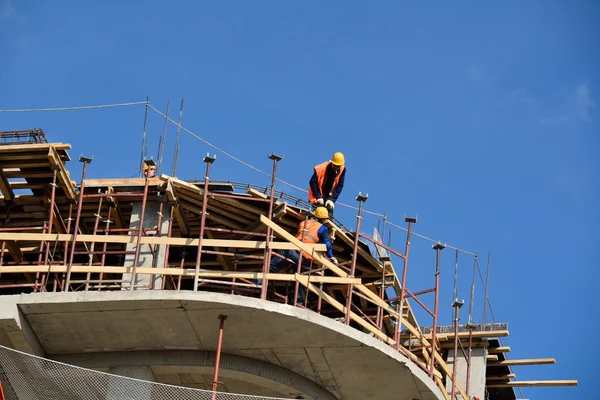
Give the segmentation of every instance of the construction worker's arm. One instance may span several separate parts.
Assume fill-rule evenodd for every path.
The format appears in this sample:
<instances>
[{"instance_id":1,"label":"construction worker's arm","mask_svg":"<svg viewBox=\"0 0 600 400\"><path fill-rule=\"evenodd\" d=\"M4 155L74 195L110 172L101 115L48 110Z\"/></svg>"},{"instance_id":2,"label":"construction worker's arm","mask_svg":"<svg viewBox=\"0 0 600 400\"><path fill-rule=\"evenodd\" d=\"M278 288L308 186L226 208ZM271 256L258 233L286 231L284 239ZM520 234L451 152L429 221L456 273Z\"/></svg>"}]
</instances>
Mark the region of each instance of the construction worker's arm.
<instances>
[{"instance_id":1,"label":"construction worker's arm","mask_svg":"<svg viewBox=\"0 0 600 400\"><path fill-rule=\"evenodd\" d=\"M326 245L326 251L327 255L330 259L334 258L332 250L332 246L329 235L329 230L326 225L321 225L321 226L318 231L318 235L320 243L322 243Z\"/></svg>"},{"instance_id":2,"label":"construction worker's arm","mask_svg":"<svg viewBox=\"0 0 600 400\"><path fill-rule=\"evenodd\" d=\"M338 198L341 193L344 186L346 172L346 168L345 167L341 174L340 178L336 187L332 194L327 200L332 200L330 201L336 202Z\"/></svg>"},{"instance_id":3,"label":"construction worker's arm","mask_svg":"<svg viewBox=\"0 0 600 400\"><path fill-rule=\"evenodd\" d=\"M313 194L319 201L320 198L319 204L323 205L323 201L321 191L318 185L318 180L316 171L314 171L309 183L311 189Z\"/></svg>"}]
</instances>

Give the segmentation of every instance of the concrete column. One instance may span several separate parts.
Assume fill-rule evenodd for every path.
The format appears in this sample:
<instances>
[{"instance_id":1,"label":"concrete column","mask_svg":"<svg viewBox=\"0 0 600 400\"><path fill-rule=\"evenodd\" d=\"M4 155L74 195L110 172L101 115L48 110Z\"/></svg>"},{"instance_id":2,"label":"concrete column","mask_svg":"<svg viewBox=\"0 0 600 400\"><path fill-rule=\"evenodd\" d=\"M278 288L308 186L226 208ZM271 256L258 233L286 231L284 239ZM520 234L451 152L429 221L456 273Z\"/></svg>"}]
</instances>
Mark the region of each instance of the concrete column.
<instances>
[{"instance_id":1,"label":"concrete column","mask_svg":"<svg viewBox=\"0 0 600 400\"><path fill-rule=\"evenodd\" d=\"M120 400L125 399L146 400L150 400L152 395L152 383L155 379L150 366L115 366L110 369L110 373L116 375L129 378L134 378L137 380L124 379L117 377L111 377L108 386L107 400Z\"/></svg>"},{"instance_id":2,"label":"concrete column","mask_svg":"<svg viewBox=\"0 0 600 400\"><path fill-rule=\"evenodd\" d=\"M484 399L486 378L486 348L473 348L472 351L470 371L470 386L469 395L472 399L475 396L480 399ZM456 376L458 384L466 391L467 359L463 355L459 347L457 362L457 371ZM448 353L448 361L454 361L454 350L450 349ZM452 388L452 384L450 380L447 380L446 387L447 391L450 393ZM464 352L468 355L468 350L466 347ZM449 367L452 368L453 364L449 364Z\"/></svg>"},{"instance_id":3,"label":"concrete column","mask_svg":"<svg viewBox=\"0 0 600 400\"><path fill-rule=\"evenodd\" d=\"M157 225L159 216L160 203L156 201L152 202L147 202L144 217L144 228L148 229L153 228ZM153 267L153 259L150 245L142 245L138 261L137 267ZM138 228L140 224L140 220L142 204L140 201L133 204L129 227L132 228ZM160 229L161 235L166 235L168 230L170 211L170 207L164 203L162 213L163 215ZM156 268L164 268L164 258L166 250L166 245L158 245L156 264ZM136 286L143 285L149 288L151 275L138 275L135 284ZM155 275L152 284L152 288L159 290L162 286L163 275ZM133 266L135 254L127 254L123 265L129 267ZM131 274L123 274L124 281L122 285L123 289L129 289L131 277ZM135 251L137 245L133 244L127 244L126 251ZM137 236L137 232L130 232L130 235ZM136 287L136 291L142 289Z\"/></svg>"}]
</instances>

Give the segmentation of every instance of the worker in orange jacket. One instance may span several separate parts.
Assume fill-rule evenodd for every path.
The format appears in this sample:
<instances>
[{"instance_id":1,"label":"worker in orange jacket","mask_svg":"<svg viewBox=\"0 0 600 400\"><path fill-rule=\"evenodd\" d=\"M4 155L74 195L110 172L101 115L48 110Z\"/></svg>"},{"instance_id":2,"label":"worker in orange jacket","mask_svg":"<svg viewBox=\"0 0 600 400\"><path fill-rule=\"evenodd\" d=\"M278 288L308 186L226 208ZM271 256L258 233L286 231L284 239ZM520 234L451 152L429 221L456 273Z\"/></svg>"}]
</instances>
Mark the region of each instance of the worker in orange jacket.
<instances>
[{"instance_id":1,"label":"worker in orange jacket","mask_svg":"<svg viewBox=\"0 0 600 400\"><path fill-rule=\"evenodd\" d=\"M331 262L337 264L337 260L333 255L331 242L328 228L325 224L329 217L328 210L324 207L319 207L313 212L314 219L310 219L300 222L296 236L297 239L305 243L314 244L320 243L326 245L326 253ZM292 267L294 271L301 253L297 250L283 250L278 252L285 258L281 258L276 255L272 257L270 264L269 272L273 273L289 265L289 261L293 262ZM308 261L314 259L308 252L302 252L303 259ZM302 292L302 285L298 293L298 304L303 305ZM260 285L262 281L258 279L255 284Z\"/></svg>"},{"instance_id":2,"label":"worker in orange jacket","mask_svg":"<svg viewBox=\"0 0 600 400\"><path fill-rule=\"evenodd\" d=\"M325 206L328 210L331 218L332 217L335 203L342 191L344 185L346 172L344 155L340 152L336 152L333 156L331 160L320 164L314 167L314 171L309 183L309 201L314 207Z\"/></svg>"}]
</instances>

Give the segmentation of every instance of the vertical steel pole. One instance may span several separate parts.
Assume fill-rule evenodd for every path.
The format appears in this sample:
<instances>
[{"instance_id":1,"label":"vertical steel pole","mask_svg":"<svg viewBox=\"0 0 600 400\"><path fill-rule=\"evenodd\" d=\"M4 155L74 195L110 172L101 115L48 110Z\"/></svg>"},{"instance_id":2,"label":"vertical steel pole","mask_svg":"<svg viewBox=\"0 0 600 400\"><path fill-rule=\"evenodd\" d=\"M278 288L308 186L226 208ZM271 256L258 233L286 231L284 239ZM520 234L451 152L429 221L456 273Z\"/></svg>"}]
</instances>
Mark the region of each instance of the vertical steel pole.
<instances>
[{"instance_id":1,"label":"vertical steel pole","mask_svg":"<svg viewBox=\"0 0 600 400\"><path fill-rule=\"evenodd\" d=\"M196 264L195 268L194 285L193 290L197 292L199 280L199 273L201 261L204 231L206 220L207 209L208 193L209 177L211 164L215 161L217 155L211 157L207 154L202 161L206 163L206 171L204 179L203 195L203 199L200 222L200 226L199 241L197 251Z\"/></svg>"},{"instance_id":2,"label":"vertical steel pole","mask_svg":"<svg viewBox=\"0 0 600 400\"><path fill-rule=\"evenodd\" d=\"M53 173L53 181L51 184L51 193L49 213L49 218L48 233L52 233L52 228L54 221L54 210L55 200L56 186L56 182L58 167L54 166L56 167L52 167ZM48 265L48 270L44 278L43 278L41 291L43 292L45 291L45 287L49 278L50 269L49 258L49 254L50 242L47 242L45 251L44 260L44 265Z\"/></svg>"},{"instance_id":3,"label":"vertical steel pole","mask_svg":"<svg viewBox=\"0 0 600 400\"><path fill-rule=\"evenodd\" d=\"M260 298L265 300L267 296L267 291L268 283L267 274L269 270L271 259L271 251L270 247L271 233L270 227L267 227L265 242L265 253L262 271L263 275ZM270 196L268 214L269 220L272 220L272 215L274 202L276 177L277 163L284 158L283 156L279 156L272 152L268 157L273 161L273 170L271 178Z\"/></svg>"},{"instance_id":4,"label":"vertical steel pole","mask_svg":"<svg viewBox=\"0 0 600 400\"><path fill-rule=\"evenodd\" d=\"M459 309L463 306L464 302L458 302L458 300L455 300L452 306L454 310L454 354L452 374L452 380L451 399L455 399L456 381L456 375L458 360L458 347L459 339L458 334L459 324L458 326L459 320Z\"/></svg>"},{"instance_id":5,"label":"vertical steel pole","mask_svg":"<svg viewBox=\"0 0 600 400\"><path fill-rule=\"evenodd\" d=\"M85 180L87 168L87 165L92 162L92 158L80 156L79 161L83 163L83 168L78 202L77 207L77 211L72 241L71 250L69 257L69 262L67 268L65 288L63 289L67 292L69 291L71 272L74 256L75 251L77 242L76 241L78 233L81 215L83 199L85 184Z\"/></svg>"},{"instance_id":6,"label":"vertical steel pole","mask_svg":"<svg viewBox=\"0 0 600 400\"><path fill-rule=\"evenodd\" d=\"M171 238L174 213L174 208L172 205L170 208L170 213L167 237ZM164 265L163 268L169 268L168 260L169 258L170 245L167 242L166 246L165 251ZM161 289L164 290L166 283L166 275L164 275L162 281Z\"/></svg>"},{"instance_id":7,"label":"vertical steel pole","mask_svg":"<svg viewBox=\"0 0 600 400\"><path fill-rule=\"evenodd\" d=\"M483 330L485 330L487 313L487 309L489 304L488 297L488 290L489 280L491 261L491 252L488 252L488 258L487 267L486 278L484 302L483 319Z\"/></svg>"},{"instance_id":8,"label":"vertical steel pole","mask_svg":"<svg viewBox=\"0 0 600 400\"><path fill-rule=\"evenodd\" d=\"M157 159L157 175L161 175L160 174L162 170L162 161L164 154L165 143L166 141L167 127L169 119L168 116L170 108L170 100L168 100L167 110L166 110L164 127L163 134L163 135L160 142L160 146Z\"/></svg>"},{"instance_id":9,"label":"vertical steel pole","mask_svg":"<svg viewBox=\"0 0 600 400\"><path fill-rule=\"evenodd\" d=\"M145 182L143 195L140 215L138 232L137 235L137 240L134 259L131 274L131 278L129 290L133 292L137 278L137 265L139 261L139 258L141 246L141 240L144 230L144 226L145 212L147 200L149 184L149 178L145 176L144 180Z\"/></svg>"},{"instance_id":10,"label":"vertical steel pole","mask_svg":"<svg viewBox=\"0 0 600 400\"><path fill-rule=\"evenodd\" d=\"M396 342L395 345L397 351L400 344L400 338L402 326L402 316L404 308L405 291L407 276L408 260L411 242L411 238L412 228L413 223L417 223L417 218L406 217L404 221L408 223L407 236L405 247L405 252L403 262L403 269L401 285L401 290L399 302L400 306L400 312L395 328L395 336L394 338Z\"/></svg>"},{"instance_id":11,"label":"vertical steel pole","mask_svg":"<svg viewBox=\"0 0 600 400\"><path fill-rule=\"evenodd\" d=\"M296 307L297 303L299 288L300 283L297 280L295 283L294 297L293 306ZM302 263L303 255L302 251L299 251L299 258L297 264L297 268L296 273L299 274L301 273L301 267ZM304 242L305 238L306 230L306 226L308 221L309 215L308 217L308 213L305 217L304 223L302 231L301 241Z\"/></svg>"},{"instance_id":12,"label":"vertical steel pole","mask_svg":"<svg viewBox=\"0 0 600 400\"><path fill-rule=\"evenodd\" d=\"M470 399L470 380L471 368L472 346L472 340L473 326L469 324L469 344L468 357L467 364L466 385L466 389L465 391L467 395Z\"/></svg>"},{"instance_id":13,"label":"vertical steel pole","mask_svg":"<svg viewBox=\"0 0 600 400\"><path fill-rule=\"evenodd\" d=\"M218 380L221 353L224 327L224 323L228 316L223 315L219 315L218 319L220 320L220 324L218 338L215 363L215 368L212 385L212 400L216 400L217 390L220 383Z\"/></svg>"},{"instance_id":14,"label":"vertical steel pole","mask_svg":"<svg viewBox=\"0 0 600 400\"><path fill-rule=\"evenodd\" d=\"M179 140L181 128L181 125L183 109L184 102L182 98L181 103L178 123L178 127L176 136L176 140L174 153L172 165L172 170L171 174L172 176L176 176L176 171L178 160L178 155L180 146L179 144Z\"/></svg>"},{"instance_id":15,"label":"vertical steel pole","mask_svg":"<svg viewBox=\"0 0 600 400\"><path fill-rule=\"evenodd\" d=\"M430 370L430 378L433 379L435 366L435 359L436 347L437 345L436 340L438 316L439 297L440 275L440 253L446 246L439 243L432 247L436 252L436 261L435 284L435 298L434 311L432 333L431 340L432 338L431 347Z\"/></svg>"},{"instance_id":16,"label":"vertical steel pole","mask_svg":"<svg viewBox=\"0 0 600 400\"><path fill-rule=\"evenodd\" d=\"M146 135L147 118L148 114L149 99L150 98L146 97L146 102L144 120L143 132L141 148L140 162L139 169L139 177L142 177L142 171L141 173L144 163L144 158L146 143L145 145Z\"/></svg>"},{"instance_id":17,"label":"vertical steel pole","mask_svg":"<svg viewBox=\"0 0 600 400\"><path fill-rule=\"evenodd\" d=\"M363 196L360 192L356 199L359 203L359 207L357 217L356 215L357 220L353 251L351 266L349 277L354 277L356 266L358 251L359 238L360 232L360 228L362 217L362 211L364 202L368 199L368 195ZM345 324L348 325L350 324L351 309L352 303L352 297L353 285L349 284L347 288L346 310L345 319Z\"/></svg>"},{"instance_id":18,"label":"vertical steel pole","mask_svg":"<svg viewBox=\"0 0 600 400\"><path fill-rule=\"evenodd\" d=\"M112 210L112 206L109 206L107 218L105 222L105 235L106 237L109 233L110 223L112 223L111 219L110 221ZM103 252L101 258L101 264L102 268L105 264L107 247L107 243L106 241L103 245ZM103 278L103 274L104 273L100 272L99 277L98 291L101 291L102 284Z\"/></svg>"},{"instance_id":19,"label":"vertical steel pole","mask_svg":"<svg viewBox=\"0 0 600 400\"><path fill-rule=\"evenodd\" d=\"M94 237L97 233L99 222L101 218L101 214L103 199L104 198L100 197L97 211L96 215L96 219L94 223L93 235ZM95 242L92 242L90 249L89 260L89 266L91 267L93 263L93 259L95 248ZM85 288L84 290L86 293L89 289L89 281L91 278L91 274L89 271L86 276Z\"/></svg>"}]
</instances>

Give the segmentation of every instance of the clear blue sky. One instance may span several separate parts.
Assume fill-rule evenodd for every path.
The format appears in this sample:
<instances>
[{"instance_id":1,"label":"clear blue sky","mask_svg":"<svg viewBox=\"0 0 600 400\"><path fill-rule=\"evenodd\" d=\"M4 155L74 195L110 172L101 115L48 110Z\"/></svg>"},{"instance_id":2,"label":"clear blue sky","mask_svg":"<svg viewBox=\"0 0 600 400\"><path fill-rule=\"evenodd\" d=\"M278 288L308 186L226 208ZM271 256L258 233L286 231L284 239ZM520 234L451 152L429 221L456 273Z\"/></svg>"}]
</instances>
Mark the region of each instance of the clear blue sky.
<instances>
[{"instance_id":1,"label":"clear blue sky","mask_svg":"<svg viewBox=\"0 0 600 400\"><path fill-rule=\"evenodd\" d=\"M391 221L402 223L404 215L419 215L416 231L482 255L484 268L488 249L492 251L490 295L496 319L510 323L510 358L556 357L558 365L515 368L519 379L579 379L581 387L524 389L525 397L541 399L591 398L598 392L592 361L598 354L597 272L600 219L600 149L598 104L600 97L600 5L594 1L435 2L429 6L395 2L287 2L271 1L187 2L45 1L0 0L0 109L101 104L143 100L146 96L163 111L169 98L173 103L171 115L177 115L180 99L185 99L183 124L201 136L263 170L270 170L269 151L284 153L279 177L306 187L313 166L340 150L347 155L347 184L339 201L353 204L358 191L370 193L366 209L388 213ZM117 109L35 114L0 114L0 129L44 128L51 140L73 143L73 157L82 153L95 157L89 173L91 177L134 176L138 165L144 106ZM408 286L416 291L433 285L434 255L428 242L414 239ZM202 157L210 148L184 133L178 176L187 179L203 177ZM213 178L266 184L268 179L217 153ZM454 253L445 249L442 262L442 323L449 323ZM473 259L460 255L460 296L468 301ZM148 129L153 152L164 123L157 115L150 115ZM166 164L170 167L175 128L168 131ZM352 226L354 212L339 207L338 216ZM481 322L482 291L478 285L476 322ZM391 243L402 246L404 233L395 229ZM378 219L365 217L365 231L370 233ZM79 180L80 164L74 161L71 174Z\"/></svg>"}]
</instances>

